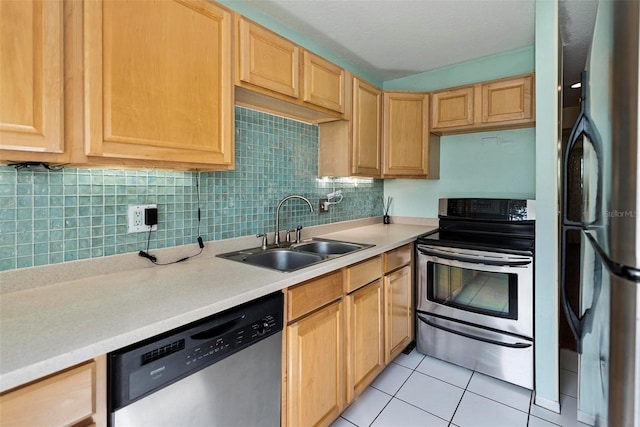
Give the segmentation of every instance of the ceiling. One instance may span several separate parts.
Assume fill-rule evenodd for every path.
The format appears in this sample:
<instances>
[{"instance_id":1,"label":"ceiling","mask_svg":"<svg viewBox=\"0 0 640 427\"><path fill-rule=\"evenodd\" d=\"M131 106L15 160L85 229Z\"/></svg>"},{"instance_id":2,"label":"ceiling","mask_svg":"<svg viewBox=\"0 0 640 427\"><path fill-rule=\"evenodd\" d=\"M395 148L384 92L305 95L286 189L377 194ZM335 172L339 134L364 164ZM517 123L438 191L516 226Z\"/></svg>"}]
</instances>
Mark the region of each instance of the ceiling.
<instances>
[{"instance_id":1,"label":"ceiling","mask_svg":"<svg viewBox=\"0 0 640 427\"><path fill-rule=\"evenodd\" d=\"M496 54L534 45L535 0L252 0L250 5L296 32L313 40L361 70L382 81L390 80L444 67ZM561 0L559 10L560 28L565 46L565 80L571 83L579 80L579 73L584 67L592 32L597 0ZM577 91L566 90L565 104L577 105Z\"/></svg>"}]
</instances>

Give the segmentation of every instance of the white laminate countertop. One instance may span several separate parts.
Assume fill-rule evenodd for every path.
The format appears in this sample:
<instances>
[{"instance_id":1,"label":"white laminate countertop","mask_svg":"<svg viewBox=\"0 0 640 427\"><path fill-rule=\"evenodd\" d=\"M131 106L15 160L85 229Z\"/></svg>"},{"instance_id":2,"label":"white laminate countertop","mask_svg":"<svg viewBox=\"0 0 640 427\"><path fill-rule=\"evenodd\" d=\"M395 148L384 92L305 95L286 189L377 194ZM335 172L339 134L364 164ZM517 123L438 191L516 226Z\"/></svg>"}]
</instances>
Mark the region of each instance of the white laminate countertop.
<instances>
[{"instance_id":1,"label":"white laminate countertop","mask_svg":"<svg viewBox=\"0 0 640 427\"><path fill-rule=\"evenodd\" d=\"M7 390L90 359L227 309L253 299L352 264L413 241L418 236L436 227L426 225L377 224L326 234L317 237L376 245L370 248L286 274L208 255L172 265L111 273L0 295L0 392Z\"/></svg>"}]
</instances>

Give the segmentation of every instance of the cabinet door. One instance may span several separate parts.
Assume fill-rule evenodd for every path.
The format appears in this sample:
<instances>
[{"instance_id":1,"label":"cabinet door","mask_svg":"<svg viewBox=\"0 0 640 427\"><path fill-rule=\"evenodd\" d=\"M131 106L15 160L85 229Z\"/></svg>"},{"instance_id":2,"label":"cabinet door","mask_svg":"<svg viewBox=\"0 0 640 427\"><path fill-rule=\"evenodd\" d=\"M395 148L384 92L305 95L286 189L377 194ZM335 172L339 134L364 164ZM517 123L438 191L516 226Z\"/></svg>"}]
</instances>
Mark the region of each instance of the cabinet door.
<instances>
[{"instance_id":1,"label":"cabinet door","mask_svg":"<svg viewBox=\"0 0 640 427\"><path fill-rule=\"evenodd\" d=\"M282 37L240 17L239 22L239 77L241 81L296 98L299 98L299 47Z\"/></svg>"},{"instance_id":2,"label":"cabinet door","mask_svg":"<svg viewBox=\"0 0 640 427\"><path fill-rule=\"evenodd\" d=\"M0 400L0 425L7 427L16 426L40 426L87 425L106 426L106 357L102 356L97 359L52 375L1 395Z\"/></svg>"},{"instance_id":3,"label":"cabinet door","mask_svg":"<svg viewBox=\"0 0 640 427\"><path fill-rule=\"evenodd\" d=\"M380 279L354 292L346 297L347 311L347 402L351 402L371 383L384 367L384 361L383 350L384 346L383 313L383 293Z\"/></svg>"},{"instance_id":4,"label":"cabinet door","mask_svg":"<svg viewBox=\"0 0 640 427\"><path fill-rule=\"evenodd\" d=\"M527 76L519 78L505 80L484 84L482 84L482 123L490 123L532 119L533 115L533 76Z\"/></svg>"},{"instance_id":5,"label":"cabinet door","mask_svg":"<svg viewBox=\"0 0 640 427\"><path fill-rule=\"evenodd\" d=\"M383 127L384 131L383 142L384 163L383 168L383 175L400 176L427 177L429 173L429 96L425 94L420 94L385 92L383 101L384 115Z\"/></svg>"},{"instance_id":6,"label":"cabinet door","mask_svg":"<svg viewBox=\"0 0 640 427\"><path fill-rule=\"evenodd\" d=\"M342 301L338 301L288 326L287 330L288 354L287 381L288 411L287 418L289 427L329 426L339 415L344 407L343 305Z\"/></svg>"},{"instance_id":7,"label":"cabinet door","mask_svg":"<svg viewBox=\"0 0 640 427\"><path fill-rule=\"evenodd\" d=\"M231 72L231 14L204 0L139 1L125 0L121 1L84 1L85 52L85 117L87 130L85 152L90 156L131 159L194 163L229 167L233 165L233 106Z\"/></svg>"},{"instance_id":8,"label":"cabinet door","mask_svg":"<svg viewBox=\"0 0 640 427\"><path fill-rule=\"evenodd\" d=\"M354 176L380 177L381 171L380 153L381 149L381 105L382 97L379 89L354 77L353 86L353 111L352 172Z\"/></svg>"},{"instance_id":9,"label":"cabinet door","mask_svg":"<svg viewBox=\"0 0 640 427\"><path fill-rule=\"evenodd\" d=\"M61 161L64 149L63 124L63 2L59 0L52 1L0 1L0 149L4 151L1 157L6 160Z\"/></svg>"},{"instance_id":10,"label":"cabinet door","mask_svg":"<svg viewBox=\"0 0 640 427\"><path fill-rule=\"evenodd\" d=\"M436 130L445 128L469 126L474 124L474 116L473 112L474 102L474 87L471 86L458 89L436 92L432 94L432 129Z\"/></svg>"},{"instance_id":11,"label":"cabinet door","mask_svg":"<svg viewBox=\"0 0 640 427\"><path fill-rule=\"evenodd\" d=\"M303 101L339 112L344 112L345 89L345 70L322 58L307 51L304 51L303 58L303 73L304 77L303 96Z\"/></svg>"},{"instance_id":12,"label":"cabinet door","mask_svg":"<svg viewBox=\"0 0 640 427\"><path fill-rule=\"evenodd\" d=\"M413 297L412 270L411 265L408 265L384 277L385 297L385 362L388 363L392 360L410 343L413 338Z\"/></svg>"}]
</instances>

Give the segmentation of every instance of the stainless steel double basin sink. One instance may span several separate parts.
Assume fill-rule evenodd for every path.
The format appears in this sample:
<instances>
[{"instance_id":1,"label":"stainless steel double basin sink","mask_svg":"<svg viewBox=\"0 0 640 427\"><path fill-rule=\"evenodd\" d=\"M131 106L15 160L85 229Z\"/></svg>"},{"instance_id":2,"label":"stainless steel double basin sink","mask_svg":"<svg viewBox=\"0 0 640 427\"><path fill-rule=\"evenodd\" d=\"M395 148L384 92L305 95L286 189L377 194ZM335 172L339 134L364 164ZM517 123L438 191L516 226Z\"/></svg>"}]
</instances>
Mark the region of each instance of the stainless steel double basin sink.
<instances>
[{"instance_id":1,"label":"stainless steel double basin sink","mask_svg":"<svg viewBox=\"0 0 640 427\"><path fill-rule=\"evenodd\" d=\"M374 245L319 239L312 239L311 241L303 242L286 247L272 247L265 249L259 247L243 250L220 254L216 255L219 257L252 265L267 268L284 272L291 272L302 268L357 251L374 246Z\"/></svg>"}]
</instances>

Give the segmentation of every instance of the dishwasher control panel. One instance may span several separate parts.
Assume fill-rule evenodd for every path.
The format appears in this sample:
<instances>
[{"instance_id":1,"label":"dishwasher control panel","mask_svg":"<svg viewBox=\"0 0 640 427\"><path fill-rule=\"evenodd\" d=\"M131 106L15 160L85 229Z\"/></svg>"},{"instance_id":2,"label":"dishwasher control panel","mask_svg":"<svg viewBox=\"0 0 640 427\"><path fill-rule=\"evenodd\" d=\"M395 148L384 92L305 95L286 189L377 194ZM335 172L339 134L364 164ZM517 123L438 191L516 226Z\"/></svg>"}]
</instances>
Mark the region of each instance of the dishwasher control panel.
<instances>
[{"instance_id":1,"label":"dishwasher control panel","mask_svg":"<svg viewBox=\"0 0 640 427\"><path fill-rule=\"evenodd\" d=\"M281 331L283 327L283 293L277 292L269 295L135 344L108 354L108 366L109 410L113 411L128 405L145 396L225 358L263 339Z\"/></svg>"},{"instance_id":2,"label":"dishwasher control panel","mask_svg":"<svg viewBox=\"0 0 640 427\"><path fill-rule=\"evenodd\" d=\"M187 366L202 364L209 365L209 359L219 360L227 355L231 354L240 349L267 336L282 329L281 322L277 322L275 313L265 316L256 322L218 337L198 346L192 348L184 355L184 361Z\"/></svg>"}]
</instances>

